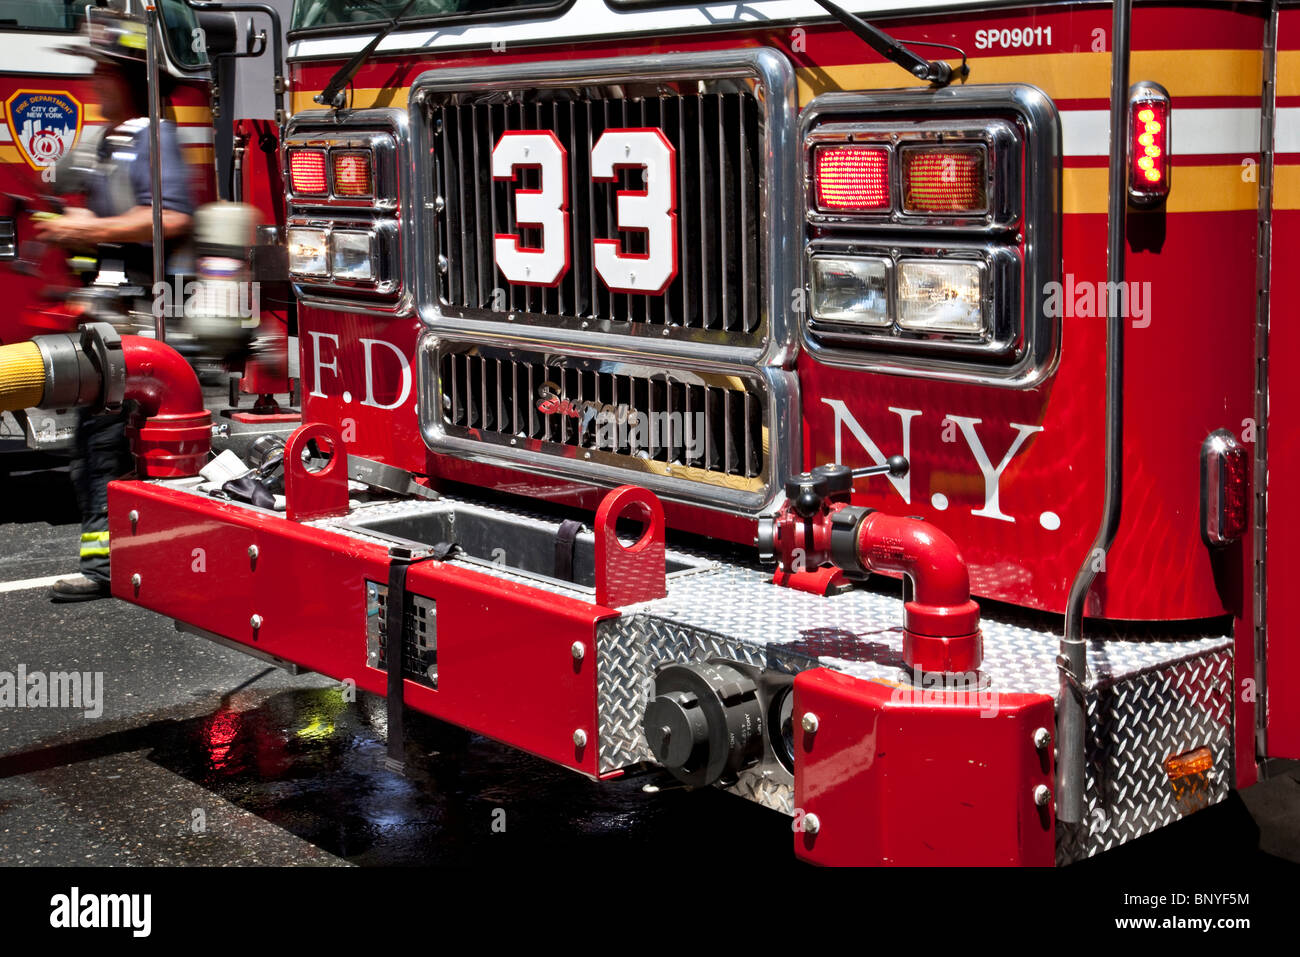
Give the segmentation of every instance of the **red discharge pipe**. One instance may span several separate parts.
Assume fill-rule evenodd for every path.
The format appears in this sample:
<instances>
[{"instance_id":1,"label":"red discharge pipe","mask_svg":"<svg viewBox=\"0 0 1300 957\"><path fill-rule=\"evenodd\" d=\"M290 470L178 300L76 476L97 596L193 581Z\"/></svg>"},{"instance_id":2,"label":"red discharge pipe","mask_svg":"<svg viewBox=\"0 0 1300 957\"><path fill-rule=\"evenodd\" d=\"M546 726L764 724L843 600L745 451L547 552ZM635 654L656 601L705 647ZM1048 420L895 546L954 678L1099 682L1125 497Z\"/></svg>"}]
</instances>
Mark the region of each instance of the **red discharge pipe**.
<instances>
[{"instance_id":1,"label":"red discharge pipe","mask_svg":"<svg viewBox=\"0 0 1300 957\"><path fill-rule=\"evenodd\" d=\"M925 672L969 672L977 670L982 660L982 638L979 627L980 613L978 604L970 597L969 573L955 542L946 534L923 520L873 512L864 517L857 531L857 553L863 569L906 574L914 585L913 599L905 603L903 655L908 667Z\"/></svg>"},{"instance_id":2,"label":"red discharge pipe","mask_svg":"<svg viewBox=\"0 0 1300 957\"><path fill-rule=\"evenodd\" d=\"M198 377L185 359L171 347L155 339L126 335L121 337L126 376L124 397L138 402L138 410L132 417L127 430L135 458L137 475L144 478L170 478L196 475L206 462L211 446L211 415L206 409Z\"/></svg>"}]
</instances>

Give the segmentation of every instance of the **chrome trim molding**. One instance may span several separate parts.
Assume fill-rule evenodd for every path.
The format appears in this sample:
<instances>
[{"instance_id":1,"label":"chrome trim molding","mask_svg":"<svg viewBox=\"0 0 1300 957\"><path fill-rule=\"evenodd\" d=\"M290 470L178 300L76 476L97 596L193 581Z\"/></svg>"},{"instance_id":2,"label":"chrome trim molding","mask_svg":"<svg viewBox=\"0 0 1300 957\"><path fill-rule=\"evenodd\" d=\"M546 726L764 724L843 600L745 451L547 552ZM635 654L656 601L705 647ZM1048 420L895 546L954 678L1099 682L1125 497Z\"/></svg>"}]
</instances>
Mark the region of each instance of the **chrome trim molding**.
<instances>
[{"instance_id":1,"label":"chrome trim molding","mask_svg":"<svg viewBox=\"0 0 1300 957\"><path fill-rule=\"evenodd\" d=\"M1061 278L1061 134L1058 114L1050 98L1038 88L1022 84L991 85L853 93L831 93L818 96L804 109L800 122L805 208L810 209L811 170L808 164L820 130L836 137L856 128L873 135L893 122L895 131L908 133L895 122L907 116L924 118L915 128L931 133L941 128L958 132L981 128L989 121L1014 116L1024 143L1024 234L1024 259L1020 300L1024 326L1012 361L990 361L997 350L983 348L984 362L978 355L955 358L928 345L915 355L897 354L897 346L848 348L819 341L809 320L802 323L802 344L814 358L828 365L881 373L1020 389L1035 388L1055 370L1060 350L1060 320L1045 316L1043 308L1047 283ZM967 221L906 215L872 223L863 218L810 213L806 244L821 238L824 229L859 232L863 242L873 241L878 245L936 245L965 227L968 236L1007 235L1005 211L991 220ZM802 287L808 302L806 258L801 255ZM990 175L1004 175L1006 162L990 163ZM907 228L927 230L926 237L908 237ZM989 133L994 142L1008 144L1003 133ZM843 231L833 238L847 242Z\"/></svg>"}]
</instances>

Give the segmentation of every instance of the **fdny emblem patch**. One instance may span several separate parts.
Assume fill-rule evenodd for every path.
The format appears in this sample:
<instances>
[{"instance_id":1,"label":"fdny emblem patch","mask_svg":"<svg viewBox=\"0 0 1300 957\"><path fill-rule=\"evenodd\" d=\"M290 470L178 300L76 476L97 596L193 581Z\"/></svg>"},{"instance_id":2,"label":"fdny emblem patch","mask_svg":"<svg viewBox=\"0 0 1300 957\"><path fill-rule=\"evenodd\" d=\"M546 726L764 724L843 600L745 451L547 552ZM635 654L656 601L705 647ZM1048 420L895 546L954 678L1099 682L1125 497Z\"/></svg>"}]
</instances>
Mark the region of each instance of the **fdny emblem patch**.
<instances>
[{"instance_id":1,"label":"fdny emblem patch","mask_svg":"<svg viewBox=\"0 0 1300 957\"><path fill-rule=\"evenodd\" d=\"M5 100L5 114L14 141L27 163L34 169L40 170L52 166L73 148L81 131L84 112L80 103L66 91L18 90Z\"/></svg>"}]
</instances>

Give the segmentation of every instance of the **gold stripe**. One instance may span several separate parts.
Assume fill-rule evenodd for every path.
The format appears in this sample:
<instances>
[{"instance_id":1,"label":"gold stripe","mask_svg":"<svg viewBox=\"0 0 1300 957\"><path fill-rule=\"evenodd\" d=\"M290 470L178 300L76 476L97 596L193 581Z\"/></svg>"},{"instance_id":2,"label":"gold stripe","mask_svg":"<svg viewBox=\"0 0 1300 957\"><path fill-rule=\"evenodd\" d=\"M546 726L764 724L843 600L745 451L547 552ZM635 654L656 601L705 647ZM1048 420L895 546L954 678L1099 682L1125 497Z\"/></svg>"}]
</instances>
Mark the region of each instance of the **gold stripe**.
<instances>
[{"instance_id":1,"label":"gold stripe","mask_svg":"<svg viewBox=\"0 0 1300 957\"><path fill-rule=\"evenodd\" d=\"M1300 209L1300 166L1294 165L1279 165L1275 167L1274 194L1274 209L1291 210Z\"/></svg>"},{"instance_id":2,"label":"gold stripe","mask_svg":"<svg viewBox=\"0 0 1300 957\"><path fill-rule=\"evenodd\" d=\"M0 146L0 163L25 163L24 159L16 146Z\"/></svg>"},{"instance_id":3,"label":"gold stripe","mask_svg":"<svg viewBox=\"0 0 1300 957\"><path fill-rule=\"evenodd\" d=\"M1262 61L1259 50L1165 50L1133 52L1130 71L1134 79L1156 80L1166 87L1172 96L1259 96L1261 91ZM1109 100L1110 85L1110 54L1085 52L977 58L970 60L972 83L1034 83L1053 98ZM800 105L806 104L816 94L828 91L889 88L926 85L891 63L879 63L796 69ZM1281 85L1282 65L1279 61L1279 81ZM958 66L961 60L952 60L952 66Z\"/></svg>"},{"instance_id":4,"label":"gold stripe","mask_svg":"<svg viewBox=\"0 0 1300 957\"><path fill-rule=\"evenodd\" d=\"M1258 201L1257 183L1243 180L1243 167L1237 165L1176 167L1166 208L1168 212L1203 212L1257 209ZM1064 200L1063 206L1066 213L1107 213L1108 170L1104 168L1073 168L1064 170L1063 180Z\"/></svg>"},{"instance_id":5,"label":"gold stripe","mask_svg":"<svg viewBox=\"0 0 1300 957\"><path fill-rule=\"evenodd\" d=\"M86 105L85 120L86 123L104 123L106 120L99 105L91 103Z\"/></svg>"},{"instance_id":6,"label":"gold stripe","mask_svg":"<svg viewBox=\"0 0 1300 957\"><path fill-rule=\"evenodd\" d=\"M214 147L206 145L200 144L196 145L183 145L182 150L182 155L185 162L191 165L211 165L214 161Z\"/></svg>"},{"instance_id":7,"label":"gold stripe","mask_svg":"<svg viewBox=\"0 0 1300 957\"><path fill-rule=\"evenodd\" d=\"M1276 84L1276 96L1300 96L1300 50L1278 51L1276 66L1277 71Z\"/></svg>"},{"instance_id":8,"label":"gold stripe","mask_svg":"<svg viewBox=\"0 0 1300 957\"><path fill-rule=\"evenodd\" d=\"M199 124L210 125L212 121L212 115L209 107L197 106L168 106L164 112L164 117L175 122L185 124Z\"/></svg>"},{"instance_id":9,"label":"gold stripe","mask_svg":"<svg viewBox=\"0 0 1300 957\"><path fill-rule=\"evenodd\" d=\"M350 92L349 104L352 108L389 107L405 109L408 101L409 87L386 87L384 88L359 88ZM295 113L310 110L322 110L322 106L314 102L313 97L321 91L314 90L305 92L299 91L291 94L291 111Z\"/></svg>"},{"instance_id":10,"label":"gold stripe","mask_svg":"<svg viewBox=\"0 0 1300 957\"><path fill-rule=\"evenodd\" d=\"M1260 96L1263 54L1258 50L1206 50L1135 51L1131 56L1132 77L1161 82L1173 96ZM1110 83L1110 53L1081 52L972 58L972 82L985 83L1030 82L1040 87L1052 98L1109 100ZM884 89L925 85L892 63L875 63L796 69L800 105L804 105L815 95L827 91ZM409 87L355 88L349 96L352 108L383 106L406 108ZM1278 93L1285 96L1300 93L1300 50L1278 54ZM322 109L313 99L318 90L292 92L290 105L293 112Z\"/></svg>"},{"instance_id":11,"label":"gold stripe","mask_svg":"<svg viewBox=\"0 0 1300 957\"><path fill-rule=\"evenodd\" d=\"M111 553L109 547L101 547L89 548L83 547L80 551L80 557L96 557L107 556Z\"/></svg>"}]
</instances>

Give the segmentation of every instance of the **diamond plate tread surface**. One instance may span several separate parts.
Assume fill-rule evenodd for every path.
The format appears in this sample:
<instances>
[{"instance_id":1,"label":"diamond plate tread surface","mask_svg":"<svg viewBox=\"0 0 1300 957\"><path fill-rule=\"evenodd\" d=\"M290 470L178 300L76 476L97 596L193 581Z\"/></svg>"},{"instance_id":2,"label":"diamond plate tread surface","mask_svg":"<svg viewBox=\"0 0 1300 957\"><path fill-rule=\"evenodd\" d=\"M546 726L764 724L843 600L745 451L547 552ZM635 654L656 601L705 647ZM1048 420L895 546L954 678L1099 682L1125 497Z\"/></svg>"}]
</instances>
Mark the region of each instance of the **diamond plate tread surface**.
<instances>
[{"instance_id":1,"label":"diamond plate tread surface","mask_svg":"<svg viewBox=\"0 0 1300 957\"><path fill-rule=\"evenodd\" d=\"M823 597L772 585L770 569L719 564L716 570L699 572L670 582L668 597L628 608L623 613L672 622L676 627L752 646L777 654L794 654L856 677L896 680L906 677L902 656L902 602L899 583L884 581L837 596ZM1059 681L1055 663L1060 637L1053 617L999 610L982 618L984 662L981 668L996 691L1057 695ZM1088 686L1094 687L1146 670L1230 645L1231 637L1212 626L1177 635L1113 631L1104 639L1092 639L1088 653Z\"/></svg>"},{"instance_id":2,"label":"diamond plate tread surface","mask_svg":"<svg viewBox=\"0 0 1300 957\"><path fill-rule=\"evenodd\" d=\"M1232 650L1223 649L1158 668L1093 690L1087 695L1088 731L1084 821L1076 826L1057 824L1057 863L1064 864L1086 858L1151 832L1191 812L1225 799L1232 780ZM1208 746L1214 759L1210 770L1175 787L1165 769L1165 759Z\"/></svg>"}]
</instances>

